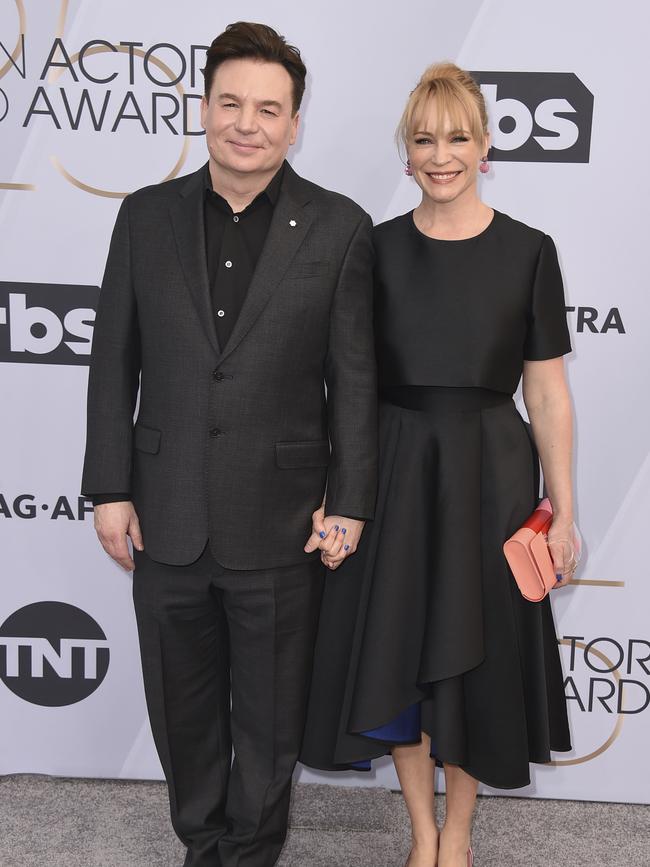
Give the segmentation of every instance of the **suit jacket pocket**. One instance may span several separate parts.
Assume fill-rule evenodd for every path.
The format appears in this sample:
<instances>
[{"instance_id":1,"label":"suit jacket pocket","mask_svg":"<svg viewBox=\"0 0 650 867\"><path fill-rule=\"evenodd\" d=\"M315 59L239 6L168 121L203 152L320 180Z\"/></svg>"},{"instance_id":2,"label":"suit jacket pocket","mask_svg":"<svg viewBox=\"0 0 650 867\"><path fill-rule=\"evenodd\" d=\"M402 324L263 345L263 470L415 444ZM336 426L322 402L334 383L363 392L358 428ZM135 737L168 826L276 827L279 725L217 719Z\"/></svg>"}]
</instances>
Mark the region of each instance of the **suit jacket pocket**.
<instances>
[{"instance_id":1,"label":"suit jacket pocket","mask_svg":"<svg viewBox=\"0 0 650 867\"><path fill-rule=\"evenodd\" d=\"M329 464L330 454L329 440L320 440L318 441L284 442L276 443L276 460L277 466L283 469L319 467L325 467Z\"/></svg>"},{"instance_id":2,"label":"suit jacket pocket","mask_svg":"<svg viewBox=\"0 0 650 867\"><path fill-rule=\"evenodd\" d=\"M324 276L329 273L329 263L326 261L310 261L306 262L300 262L294 263L290 266L285 275L285 279L302 279L310 277Z\"/></svg>"},{"instance_id":3,"label":"suit jacket pocket","mask_svg":"<svg viewBox=\"0 0 650 867\"><path fill-rule=\"evenodd\" d=\"M134 431L134 447L139 451L151 454L156 454L160 451L161 431L143 425L138 422L135 426Z\"/></svg>"}]
</instances>

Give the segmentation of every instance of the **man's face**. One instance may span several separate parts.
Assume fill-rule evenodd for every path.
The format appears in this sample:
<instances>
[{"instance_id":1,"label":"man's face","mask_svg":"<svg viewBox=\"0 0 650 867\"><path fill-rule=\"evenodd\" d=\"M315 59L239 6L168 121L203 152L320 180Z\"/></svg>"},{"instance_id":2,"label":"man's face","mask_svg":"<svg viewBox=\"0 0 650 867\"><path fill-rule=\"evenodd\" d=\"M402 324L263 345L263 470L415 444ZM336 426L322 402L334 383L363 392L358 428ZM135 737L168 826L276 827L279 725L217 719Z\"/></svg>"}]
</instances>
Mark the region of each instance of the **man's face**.
<instances>
[{"instance_id":1,"label":"man's face","mask_svg":"<svg viewBox=\"0 0 650 867\"><path fill-rule=\"evenodd\" d=\"M212 161L222 170L240 175L273 175L281 165L289 148L296 140L299 120L298 112L294 116L292 100L293 92L291 76L281 64L248 59L235 59L223 62L215 72L208 101L204 97L201 106L201 123L206 132L207 145Z\"/></svg>"}]
</instances>

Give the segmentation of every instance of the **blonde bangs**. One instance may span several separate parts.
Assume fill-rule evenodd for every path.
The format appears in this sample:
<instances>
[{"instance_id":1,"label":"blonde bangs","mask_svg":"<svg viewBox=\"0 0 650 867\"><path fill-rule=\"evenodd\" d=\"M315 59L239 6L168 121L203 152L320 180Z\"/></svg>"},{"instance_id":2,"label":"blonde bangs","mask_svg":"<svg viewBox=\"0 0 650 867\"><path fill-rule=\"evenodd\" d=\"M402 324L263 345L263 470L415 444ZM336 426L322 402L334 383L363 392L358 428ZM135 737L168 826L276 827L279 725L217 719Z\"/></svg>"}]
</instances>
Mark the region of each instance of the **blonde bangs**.
<instances>
[{"instance_id":1,"label":"blonde bangs","mask_svg":"<svg viewBox=\"0 0 650 867\"><path fill-rule=\"evenodd\" d=\"M483 142L487 133L487 118L484 101L479 88L469 75L452 64L437 64L427 70L416 88L412 91L396 132L399 147L407 148L415 132L426 128L427 117L433 103L435 103L438 129L429 131L439 137L453 130L467 130L476 141Z\"/></svg>"}]
</instances>

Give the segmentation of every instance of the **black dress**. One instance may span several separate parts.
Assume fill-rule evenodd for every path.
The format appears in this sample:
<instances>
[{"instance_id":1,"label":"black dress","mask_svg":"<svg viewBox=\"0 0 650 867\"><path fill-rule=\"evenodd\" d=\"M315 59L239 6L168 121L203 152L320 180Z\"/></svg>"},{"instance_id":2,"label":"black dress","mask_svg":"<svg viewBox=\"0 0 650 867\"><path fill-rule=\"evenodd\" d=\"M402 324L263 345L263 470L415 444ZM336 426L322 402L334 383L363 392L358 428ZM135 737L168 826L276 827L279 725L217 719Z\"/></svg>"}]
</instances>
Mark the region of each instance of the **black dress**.
<instances>
[{"instance_id":1,"label":"black dress","mask_svg":"<svg viewBox=\"0 0 650 867\"><path fill-rule=\"evenodd\" d=\"M411 212L375 228L377 258L375 323L380 387L380 483L375 521L366 526L357 553L327 577L317 643L311 695L301 762L325 770L368 767L368 760L386 754L394 744L418 741L420 729L431 735L433 755L441 762L455 763L487 785L512 789L529 783L529 762L549 762L551 750L571 749L558 647L549 600L532 604L521 597L501 550L504 541L523 523L539 500L539 462L527 428L511 400L522 374L523 361L555 358L570 351L561 275L552 239L496 211L490 225L476 237L459 241L433 240L417 230Z\"/></svg>"}]
</instances>

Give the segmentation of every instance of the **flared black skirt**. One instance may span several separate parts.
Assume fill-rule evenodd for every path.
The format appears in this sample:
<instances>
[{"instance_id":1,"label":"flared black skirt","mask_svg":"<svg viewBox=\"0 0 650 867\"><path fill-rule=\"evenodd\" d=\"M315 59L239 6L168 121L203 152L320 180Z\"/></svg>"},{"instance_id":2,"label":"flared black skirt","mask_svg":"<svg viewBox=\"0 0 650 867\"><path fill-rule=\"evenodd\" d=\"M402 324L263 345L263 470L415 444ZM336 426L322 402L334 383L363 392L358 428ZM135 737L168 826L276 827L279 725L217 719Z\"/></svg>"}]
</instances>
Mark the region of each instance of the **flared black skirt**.
<instances>
[{"instance_id":1,"label":"flared black skirt","mask_svg":"<svg viewBox=\"0 0 650 867\"><path fill-rule=\"evenodd\" d=\"M380 486L375 520L366 526L358 551L335 572L328 573L321 611L309 708L301 762L318 769L341 770L386 754L398 739L363 734L387 725L419 703L421 729L430 736L437 761L458 764L480 781L498 788L516 788L529 784L529 762L549 762L551 752L571 749L559 653L549 598L538 604L523 600L505 560L501 545L529 516L538 499L538 459L526 427L510 397L480 389L406 387L385 392L380 408Z\"/></svg>"}]
</instances>

